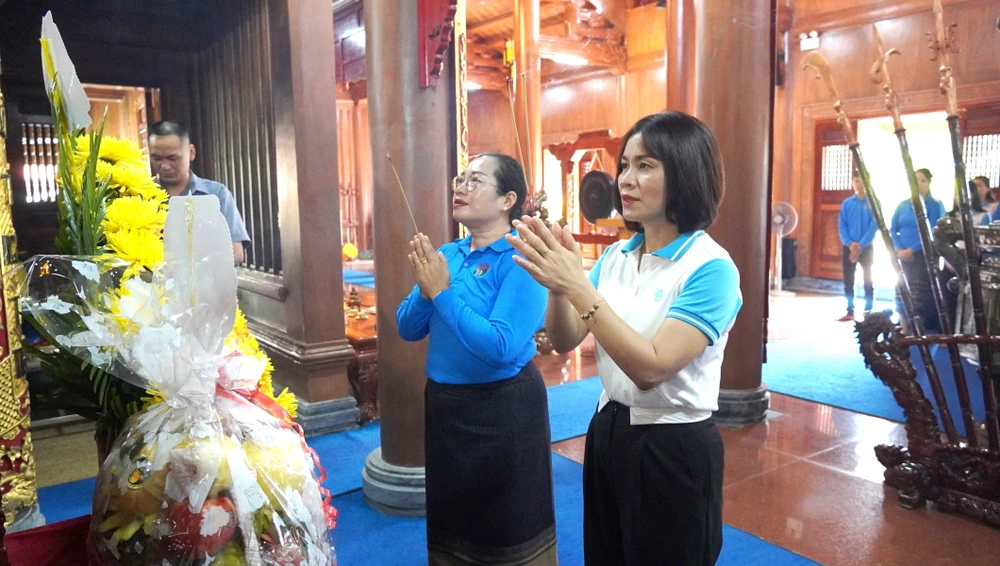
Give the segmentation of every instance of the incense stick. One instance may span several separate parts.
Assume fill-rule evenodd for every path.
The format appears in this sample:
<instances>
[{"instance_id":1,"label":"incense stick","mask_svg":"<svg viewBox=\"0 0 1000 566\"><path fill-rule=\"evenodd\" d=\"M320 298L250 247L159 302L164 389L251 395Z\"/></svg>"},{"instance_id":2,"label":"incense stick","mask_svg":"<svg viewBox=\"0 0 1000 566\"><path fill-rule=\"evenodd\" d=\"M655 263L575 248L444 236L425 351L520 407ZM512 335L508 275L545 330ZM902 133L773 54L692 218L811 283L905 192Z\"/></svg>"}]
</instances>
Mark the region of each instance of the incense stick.
<instances>
[{"instance_id":1,"label":"incense stick","mask_svg":"<svg viewBox=\"0 0 1000 566\"><path fill-rule=\"evenodd\" d=\"M512 124L514 129L515 141L522 166L522 171L526 185L526 190L530 190L530 182L527 173L527 163L526 163L521 145L520 138L516 122L516 117L514 95L512 88L513 79L509 76L507 79L508 99L512 117Z\"/></svg>"},{"instance_id":2,"label":"incense stick","mask_svg":"<svg viewBox=\"0 0 1000 566\"><path fill-rule=\"evenodd\" d=\"M397 171L392 160L391 156L388 152L386 156L389 162L397 182L398 187L402 195L410 216L415 231L418 235L420 232L418 228L404 188Z\"/></svg>"}]
</instances>

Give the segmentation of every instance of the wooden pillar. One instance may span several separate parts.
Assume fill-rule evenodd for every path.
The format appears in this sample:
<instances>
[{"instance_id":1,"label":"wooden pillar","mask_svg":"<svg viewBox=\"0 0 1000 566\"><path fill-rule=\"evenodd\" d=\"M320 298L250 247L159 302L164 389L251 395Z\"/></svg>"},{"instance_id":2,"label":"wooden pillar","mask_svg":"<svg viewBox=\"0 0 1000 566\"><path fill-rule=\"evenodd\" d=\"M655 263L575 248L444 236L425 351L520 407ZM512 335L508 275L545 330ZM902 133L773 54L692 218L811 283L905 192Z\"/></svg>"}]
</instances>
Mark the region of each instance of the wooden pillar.
<instances>
[{"instance_id":1,"label":"wooden pillar","mask_svg":"<svg viewBox=\"0 0 1000 566\"><path fill-rule=\"evenodd\" d=\"M541 73L538 43L540 35L540 8L538 0L515 0L514 42L515 60L515 120L520 140L520 155L513 156L519 158L523 154L524 165L529 181L529 191L532 196L543 185L543 163L541 101Z\"/></svg>"},{"instance_id":2,"label":"wooden pillar","mask_svg":"<svg viewBox=\"0 0 1000 566\"><path fill-rule=\"evenodd\" d=\"M695 30L696 26L695 11L695 0L669 0L667 8L667 17L665 49L667 108L671 110L677 110L690 114L694 113L695 91L694 93L695 81L691 79L695 68Z\"/></svg>"},{"instance_id":3,"label":"wooden pillar","mask_svg":"<svg viewBox=\"0 0 1000 566\"><path fill-rule=\"evenodd\" d=\"M276 369L275 380L290 387L300 397L299 421L310 435L358 425L358 409L350 391L346 368L355 355L344 334L342 270L337 150L337 127L335 97L333 14L330 0L268 0L274 121L274 147L278 200L282 270L281 276L244 281L242 275L240 300L250 318L260 322L251 327L271 356Z\"/></svg>"},{"instance_id":4,"label":"wooden pillar","mask_svg":"<svg viewBox=\"0 0 1000 566\"><path fill-rule=\"evenodd\" d=\"M688 80L694 80L695 114L713 130L722 152L726 184L726 192L719 216L710 233L730 253L740 272L743 306L730 335L723 367L718 421L732 424L746 424L762 420L769 404L769 395L761 379L764 342L764 315L768 298L767 277L767 250L773 83L773 0L703 0L695 3L695 68Z\"/></svg>"},{"instance_id":5,"label":"wooden pillar","mask_svg":"<svg viewBox=\"0 0 1000 566\"><path fill-rule=\"evenodd\" d=\"M395 319L396 308L415 285L406 256L414 230L397 182L386 158L390 153L420 229L436 247L451 239L450 179L454 175L455 143L451 136L454 120L450 113L455 90L448 80L452 63L446 56L438 85L422 89L419 84L418 29L418 2L411 0L369 0L365 6L369 119L373 172L375 252L381 445L367 459L362 483L367 501L378 510L393 514L416 515L424 513L424 402L426 341L416 343L404 342L398 335Z\"/></svg>"}]
</instances>

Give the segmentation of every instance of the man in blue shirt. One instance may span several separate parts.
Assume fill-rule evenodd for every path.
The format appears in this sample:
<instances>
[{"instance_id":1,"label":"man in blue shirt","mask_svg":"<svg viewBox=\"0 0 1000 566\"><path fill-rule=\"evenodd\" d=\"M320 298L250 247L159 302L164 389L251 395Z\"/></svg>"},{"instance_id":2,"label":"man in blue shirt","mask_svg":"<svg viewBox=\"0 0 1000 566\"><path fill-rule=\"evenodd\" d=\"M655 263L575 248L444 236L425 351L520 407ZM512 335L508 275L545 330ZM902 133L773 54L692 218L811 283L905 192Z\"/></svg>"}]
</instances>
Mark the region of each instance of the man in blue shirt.
<instances>
[{"instance_id":1,"label":"man in blue shirt","mask_svg":"<svg viewBox=\"0 0 1000 566\"><path fill-rule=\"evenodd\" d=\"M842 258L844 290L847 301L847 312L839 321L854 321L855 275L858 263L862 265L865 294L865 316L872 309L874 292L872 277L873 249L873 242L877 228L866 194L864 185L859 174L855 172L851 182L855 195L845 199L841 206L839 221L839 236L843 245Z\"/></svg>"},{"instance_id":2,"label":"man in blue shirt","mask_svg":"<svg viewBox=\"0 0 1000 566\"><path fill-rule=\"evenodd\" d=\"M149 154L152 171L161 187L171 196L213 195L218 198L221 211L227 222L231 235L235 263L241 263L245 260L244 245L251 242L243 220L230 191L223 185L217 182L201 178L191 171L190 166L196 155L196 148L190 141L190 135L188 129L180 123L169 121L160 121L151 126L149 132Z\"/></svg>"},{"instance_id":3,"label":"man in blue shirt","mask_svg":"<svg viewBox=\"0 0 1000 566\"><path fill-rule=\"evenodd\" d=\"M927 331L936 331L939 326L938 316L918 229L917 219L911 201L908 199L901 202L897 207L892 218L890 231L912 298L916 315L921 317ZM944 205L930 194L931 171L921 168L916 174L919 193L923 201L929 228L933 227L945 213ZM901 316L901 323L904 334L908 334L910 330L905 317ZM897 312L903 315L903 306L897 296Z\"/></svg>"}]
</instances>

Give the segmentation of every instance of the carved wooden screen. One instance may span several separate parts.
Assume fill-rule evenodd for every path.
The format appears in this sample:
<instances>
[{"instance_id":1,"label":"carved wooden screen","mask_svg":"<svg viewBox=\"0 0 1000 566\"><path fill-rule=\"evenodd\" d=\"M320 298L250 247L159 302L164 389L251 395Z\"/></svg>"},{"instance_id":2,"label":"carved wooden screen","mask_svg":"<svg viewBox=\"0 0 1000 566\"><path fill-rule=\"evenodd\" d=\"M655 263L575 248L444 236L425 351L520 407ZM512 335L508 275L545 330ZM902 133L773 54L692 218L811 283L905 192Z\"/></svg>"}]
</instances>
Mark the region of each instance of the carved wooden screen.
<instances>
[{"instance_id":1,"label":"carved wooden screen","mask_svg":"<svg viewBox=\"0 0 1000 566\"><path fill-rule=\"evenodd\" d=\"M964 157L967 173L970 179L980 176L987 176L995 187L1000 181L1000 134L984 134L965 137Z\"/></svg>"},{"instance_id":2,"label":"carved wooden screen","mask_svg":"<svg viewBox=\"0 0 1000 566\"><path fill-rule=\"evenodd\" d=\"M852 194L851 182L853 167L851 155L842 130L835 121L817 123L816 130L816 160L813 199L813 227L811 273L812 277L835 279L842 279L841 255L842 245L839 239L838 229L840 206L844 199Z\"/></svg>"},{"instance_id":3,"label":"carved wooden screen","mask_svg":"<svg viewBox=\"0 0 1000 566\"><path fill-rule=\"evenodd\" d=\"M964 160L966 164L966 171L969 179L979 176L985 176L989 178L992 187L1000 186L1000 103L971 108L966 111L964 118L963 130L965 135L964 142Z\"/></svg>"},{"instance_id":4,"label":"carved wooden screen","mask_svg":"<svg viewBox=\"0 0 1000 566\"><path fill-rule=\"evenodd\" d=\"M200 173L227 186L233 194L252 241L244 266L265 273L280 274L282 268L278 219L278 199L275 154L274 105L271 89L271 61L267 4L261 0L244 1L226 0L218 3L219 29L229 30L196 56L196 69L200 91L200 111L192 136L197 142L200 158L195 164Z\"/></svg>"}]
</instances>

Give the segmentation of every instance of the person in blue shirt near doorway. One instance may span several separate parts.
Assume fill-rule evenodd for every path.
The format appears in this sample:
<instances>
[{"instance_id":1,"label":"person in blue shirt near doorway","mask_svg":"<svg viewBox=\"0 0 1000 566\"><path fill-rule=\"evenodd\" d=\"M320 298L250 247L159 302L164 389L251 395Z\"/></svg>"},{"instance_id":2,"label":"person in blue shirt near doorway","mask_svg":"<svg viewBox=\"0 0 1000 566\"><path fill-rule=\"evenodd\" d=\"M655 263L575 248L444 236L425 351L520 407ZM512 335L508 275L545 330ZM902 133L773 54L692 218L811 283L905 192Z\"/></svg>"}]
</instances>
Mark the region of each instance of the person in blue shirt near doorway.
<instances>
[{"instance_id":1,"label":"person in blue shirt near doorway","mask_svg":"<svg viewBox=\"0 0 1000 566\"><path fill-rule=\"evenodd\" d=\"M427 237L419 233L412 242L408 260L417 284L397 309L396 320L400 337L411 342L429 337L424 398L426 501L428 564L435 565L471 564L553 566L557 563L549 420L545 383L532 361L536 353L535 333L543 326L548 292L513 261L517 252L504 236L514 233L511 222L521 216L527 190L523 167L510 156L489 152L472 159L465 171L453 181L453 219L466 227L471 235L434 249Z\"/></svg>"},{"instance_id":2,"label":"person in blue shirt near doorway","mask_svg":"<svg viewBox=\"0 0 1000 566\"><path fill-rule=\"evenodd\" d=\"M844 200L841 206L839 221L839 236L843 245L842 256L844 290L847 301L847 312L839 321L853 321L855 317L854 303L855 295L855 276L857 265L861 265L863 272L865 296L865 316L869 313L873 307L874 289L872 277L873 243L877 228L860 174L855 172L852 178L852 187L855 194Z\"/></svg>"},{"instance_id":3,"label":"person in blue shirt near doorway","mask_svg":"<svg viewBox=\"0 0 1000 566\"><path fill-rule=\"evenodd\" d=\"M917 220L911 203L908 198L898 205L892 218L890 232L900 260L905 278L909 286L915 312L922 319L926 332L940 331L938 315L926 266L926 262L919 236ZM916 173L918 189L923 202L929 224L932 228L945 213L944 205L930 195L930 185L933 175L927 168L921 168ZM900 298L896 298L897 311L900 315L902 329L905 335L911 333Z\"/></svg>"}]
</instances>

